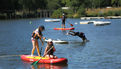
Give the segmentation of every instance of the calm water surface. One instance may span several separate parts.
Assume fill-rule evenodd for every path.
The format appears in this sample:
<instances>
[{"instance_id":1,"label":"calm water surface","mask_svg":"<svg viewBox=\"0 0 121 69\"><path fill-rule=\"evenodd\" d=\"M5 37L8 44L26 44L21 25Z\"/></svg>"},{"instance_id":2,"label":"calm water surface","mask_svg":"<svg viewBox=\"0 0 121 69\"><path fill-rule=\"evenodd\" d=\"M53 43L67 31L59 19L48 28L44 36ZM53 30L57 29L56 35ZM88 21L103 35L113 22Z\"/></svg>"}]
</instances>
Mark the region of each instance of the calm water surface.
<instances>
[{"instance_id":1,"label":"calm water surface","mask_svg":"<svg viewBox=\"0 0 121 69\"><path fill-rule=\"evenodd\" d=\"M91 42L84 43L83 44L81 39L77 37L73 37L69 35L64 35L69 31L58 31L52 29L56 27L61 27L60 22L52 22L48 23L44 22L44 19L20 19L18 20L1 20L0 23L0 69L121 69L121 19L110 20L106 20L107 21L111 21L111 25L103 26L95 26L92 24L84 25L76 24L74 23L78 23L82 20L78 19L66 19L73 24L75 28L75 32L76 31L84 32L87 37L90 41ZM26 62L21 61L20 56L18 55L26 54L30 54L31 52L32 47L31 40L31 35L32 31L38 27L39 25L43 25L47 28L46 29L43 33L45 38L59 39L69 41L69 44L55 44L56 50L55 55L57 55L59 57L64 57L68 59L68 64L66 65L61 64L61 65L42 64L39 64L35 66L31 66L31 64ZM43 48L43 52L46 45L46 43L45 43ZM68 25L67 23L67 27L70 27L69 23ZM35 55L37 54L35 50ZM100 20L103 21L105 21L104 20ZM31 20L32 24L30 22Z\"/></svg>"}]
</instances>

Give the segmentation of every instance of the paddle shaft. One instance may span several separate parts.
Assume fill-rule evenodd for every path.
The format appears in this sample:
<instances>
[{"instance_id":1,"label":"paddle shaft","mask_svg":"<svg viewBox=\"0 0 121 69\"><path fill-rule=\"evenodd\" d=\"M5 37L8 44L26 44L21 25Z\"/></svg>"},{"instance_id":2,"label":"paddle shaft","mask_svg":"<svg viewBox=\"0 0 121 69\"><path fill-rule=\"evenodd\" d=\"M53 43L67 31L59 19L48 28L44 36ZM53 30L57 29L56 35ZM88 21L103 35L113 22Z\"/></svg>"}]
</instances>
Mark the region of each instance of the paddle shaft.
<instances>
[{"instance_id":1,"label":"paddle shaft","mask_svg":"<svg viewBox=\"0 0 121 69\"><path fill-rule=\"evenodd\" d=\"M40 61L39 60L41 60L42 56L41 58L37 61L34 62L30 65L35 65L36 64ZM52 46L47 52L47 53L43 55L43 57L54 47Z\"/></svg>"},{"instance_id":2,"label":"paddle shaft","mask_svg":"<svg viewBox=\"0 0 121 69\"><path fill-rule=\"evenodd\" d=\"M40 54L41 56L42 51L42 47L41 45Z\"/></svg>"},{"instance_id":3,"label":"paddle shaft","mask_svg":"<svg viewBox=\"0 0 121 69\"><path fill-rule=\"evenodd\" d=\"M65 21L68 22L73 28L73 24L69 23L71 22Z\"/></svg>"},{"instance_id":4,"label":"paddle shaft","mask_svg":"<svg viewBox=\"0 0 121 69\"><path fill-rule=\"evenodd\" d=\"M43 47L44 43L42 40L42 37L39 37L40 40L42 44L40 51L40 56L42 51L42 45Z\"/></svg>"}]
</instances>

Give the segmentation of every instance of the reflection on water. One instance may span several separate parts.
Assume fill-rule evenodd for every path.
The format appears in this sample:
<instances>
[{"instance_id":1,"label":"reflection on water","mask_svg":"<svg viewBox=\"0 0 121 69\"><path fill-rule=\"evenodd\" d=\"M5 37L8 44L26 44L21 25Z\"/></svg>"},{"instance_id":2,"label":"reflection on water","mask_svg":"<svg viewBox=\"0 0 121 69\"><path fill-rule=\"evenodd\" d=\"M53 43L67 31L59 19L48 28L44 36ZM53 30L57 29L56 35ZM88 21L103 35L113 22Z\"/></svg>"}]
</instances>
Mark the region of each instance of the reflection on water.
<instances>
[{"instance_id":1,"label":"reflection on water","mask_svg":"<svg viewBox=\"0 0 121 69\"><path fill-rule=\"evenodd\" d=\"M24 68L31 69L68 69L67 66L68 68L68 64L41 64L31 65L31 63L29 62L25 62L23 61Z\"/></svg>"},{"instance_id":2,"label":"reflection on water","mask_svg":"<svg viewBox=\"0 0 121 69\"><path fill-rule=\"evenodd\" d=\"M66 30L62 30L62 32L65 36L67 33L67 31Z\"/></svg>"},{"instance_id":3,"label":"reflection on water","mask_svg":"<svg viewBox=\"0 0 121 69\"><path fill-rule=\"evenodd\" d=\"M67 64L62 65L64 64L57 65L59 64L38 64L34 66L32 64L31 69L64 69L65 66L65 69L67 69Z\"/></svg>"},{"instance_id":4,"label":"reflection on water","mask_svg":"<svg viewBox=\"0 0 121 69\"><path fill-rule=\"evenodd\" d=\"M78 42L80 41L71 41L68 43L72 44L81 46L85 46L87 42L82 42L84 41L80 42L82 41Z\"/></svg>"}]
</instances>

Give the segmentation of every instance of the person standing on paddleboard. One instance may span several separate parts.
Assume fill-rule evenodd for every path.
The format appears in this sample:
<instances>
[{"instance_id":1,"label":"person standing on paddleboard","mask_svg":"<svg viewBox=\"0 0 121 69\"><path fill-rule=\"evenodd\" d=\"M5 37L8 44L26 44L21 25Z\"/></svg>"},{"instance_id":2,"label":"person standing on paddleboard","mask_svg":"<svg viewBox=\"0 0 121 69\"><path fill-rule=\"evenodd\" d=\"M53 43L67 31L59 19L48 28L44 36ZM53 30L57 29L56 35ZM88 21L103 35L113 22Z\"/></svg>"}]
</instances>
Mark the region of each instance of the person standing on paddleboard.
<instances>
[{"instance_id":1,"label":"person standing on paddleboard","mask_svg":"<svg viewBox=\"0 0 121 69\"><path fill-rule=\"evenodd\" d=\"M84 42L89 41L89 39L88 41L84 33L83 32L79 32L69 31L69 33L68 34L73 36L77 36L81 38L83 41Z\"/></svg>"},{"instance_id":2,"label":"person standing on paddleboard","mask_svg":"<svg viewBox=\"0 0 121 69\"><path fill-rule=\"evenodd\" d=\"M62 28L65 28L65 24L66 18L65 14L63 12L62 21Z\"/></svg>"},{"instance_id":3,"label":"person standing on paddleboard","mask_svg":"<svg viewBox=\"0 0 121 69\"><path fill-rule=\"evenodd\" d=\"M44 42L41 40L43 39L42 35L43 37L42 32L43 30L44 32L45 28L44 26L39 26L34 32L33 30L31 41L32 39L32 43L33 47L31 52L31 56L33 56L35 49L36 47L37 49L38 56L41 56L39 49L39 48L38 40L39 38L43 46Z\"/></svg>"}]
</instances>

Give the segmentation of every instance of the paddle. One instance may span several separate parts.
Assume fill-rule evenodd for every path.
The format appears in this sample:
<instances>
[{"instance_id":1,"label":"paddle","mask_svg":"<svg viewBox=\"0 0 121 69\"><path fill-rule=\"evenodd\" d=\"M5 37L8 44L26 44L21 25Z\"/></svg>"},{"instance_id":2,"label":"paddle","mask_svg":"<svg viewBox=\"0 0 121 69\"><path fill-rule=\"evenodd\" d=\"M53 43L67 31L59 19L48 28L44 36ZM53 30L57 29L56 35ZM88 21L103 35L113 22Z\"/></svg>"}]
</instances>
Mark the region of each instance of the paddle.
<instances>
[{"instance_id":1,"label":"paddle","mask_svg":"<svg viewBox=\"0 0 121 69\"><path fill-rule=\"evenodd\" d=\"M65 21L69 23L72 28L74 25L67 21Z\"/></svg>"},{"instance_id":2,"label":"paddle","mask_svg":"<svg viewBox=\"0 0 121 69\"><path fill-rule=\"evenodd\" d=\"M41 55L42 50L42 46L41 45L40 54Z\"/></svg>"},{"instance_id":3,"label":"paddle","mask_svg":"<svg viewBox=\"0 0 121 69\"><path fill-rule=\"evenodd\" d=\"M47 52L47 53L43 55L40 59L32 63L31 65L36 65L41 59L43 57L54 47L52 46Z\"/></svg>"},{"instance_id":4,"label":"paddle","mask_svg":"<svg viewBox=\"0 0 121 69\"><path fill-rule=\"evenodd\" d=\"M73 26L73 24L69 23L72 28Z\"/></svg>"},{"instance_id":5,"label":"paddle","mask_svg":"<svg viewBox=\"0 0 121 69\"><path fill-rule=\"evenodd\" d=\"M42 45L40 51L40 56L42 52L42 47L44 44L44 42L40 39L42 43ZM44 39L46 37L43 37L43 41Z\"/></svg>"}]
</instances>

